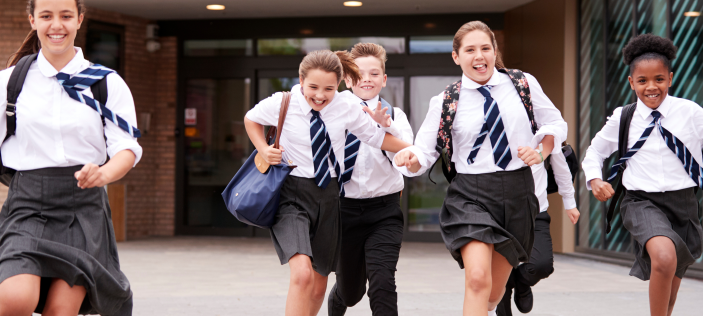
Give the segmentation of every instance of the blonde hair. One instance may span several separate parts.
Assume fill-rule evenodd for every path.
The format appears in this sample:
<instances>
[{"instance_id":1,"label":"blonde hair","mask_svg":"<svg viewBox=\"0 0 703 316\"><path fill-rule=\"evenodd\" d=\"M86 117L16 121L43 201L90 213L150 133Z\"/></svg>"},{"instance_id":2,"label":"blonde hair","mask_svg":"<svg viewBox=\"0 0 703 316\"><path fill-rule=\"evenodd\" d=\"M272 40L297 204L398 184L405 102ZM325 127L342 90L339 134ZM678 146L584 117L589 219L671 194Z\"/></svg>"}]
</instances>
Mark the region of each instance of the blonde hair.
<instances>
[{"instance_id":1,"label":"blonde hair","mask_svg":"<svg viewBox=\"0 0 703 316\"><path fill-rule=\"evenodd\" d=\"M319 50L308 53L304 58L299 67L299 76L304 80L310 70L318 69L327 72L331 72L337 74L337 82L338 84L346 77L350 78L354 85L361 79L358 68L349 52L345 51L339 51L333 52L329 50Z\"/></svg>"},{"instance_id":2,"label":"blonde hair","mask_svg":"<svg viewBox=\"0 0 703 316\"><path fill-rule=\"evenodd\" d=\"M351 54L354 59L370 56L374 57L380 60L383 73L385 73L385 62L387 61L387 57L385 49L380 45L373 43L356 43L351 50Z\"/></svg>"},{"instance_id":3,"label":"blonde hair","mask_svg":"<svg viewBox=\"0 0 703 316\"><path fill-rule=\"evenodd\" d=\"M505 67L503 63L501 54L499 50L495 36L491 29L487 25L481 21L474 21L463 24L456 33L453 40L453 50L458 56L461 43L466 34L476 30L482 31L488 35L492 43L492 45L496 54L495 66L500 69Z\"/></svg>"}]
</instances>

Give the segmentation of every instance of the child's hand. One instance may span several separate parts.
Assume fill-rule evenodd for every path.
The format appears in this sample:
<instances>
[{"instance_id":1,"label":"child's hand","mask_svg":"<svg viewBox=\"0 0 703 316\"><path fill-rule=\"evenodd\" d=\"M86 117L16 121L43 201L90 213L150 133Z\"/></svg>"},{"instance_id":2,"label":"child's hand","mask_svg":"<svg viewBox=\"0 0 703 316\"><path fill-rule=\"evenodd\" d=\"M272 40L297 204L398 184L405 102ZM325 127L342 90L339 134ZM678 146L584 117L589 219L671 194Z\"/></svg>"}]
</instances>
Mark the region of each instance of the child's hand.
<instances>
[{"instance_id":1,"label":"child's hand","mask_svg":"<svg viewBox=\"0 0 703 316\"><path fill-rule=\"evenodd\" d=\"M279 149L273 148L273 145L270 145L264 148L259 152L261 156L268 164L272 165L276 165L281 163L282 156L282 152L284 152L285 151L281 145L281 149Z\"/></svg>"},{"instance_id":2,"label":"child's hand","mask_svg":"<svg viewBox=\"0 0 703 316\"><path fill-rule=\"evenodd\" d=\"M101 187L107 185L110 177L104 172L102 168L96 165L97 164L87 163L81 170L76 172L74 175L78 182L77 186L82 189L86 189L96 187Z\"/></svg>"},{"instance_id":3,"label":"child's hand","mask_svg":"<svg viewBox=\"0 0 703 316\"><path fill-rule=\"evenodd\" d=\"M408 168L409 171L414 173L418 171L421 166L417 157L413 152L409 150L405 150L395 155L394 159L397 166L402 167L404 166Z\"/></svg>"},{"instance_id":4,"label":"child's hand","mask_svg":"<svg viewBox=\"0 0 703 316\"><path fill-rule=\"evenodd\" d=\"M599 200L599 201L604 202L611 198L615 193L610 183L604 181L598 178L590 180L593 196Z\"/></svg>"},{"instance_id":5,"label":"child's hand","mask_svg":"<svg viewBox=\"0 0 703 316\"><path fill-rule=\"evenodd\" d=\"M539 153L530 147L526 146L521 146L519 147L518 148L518 158L522 159L527 166L532 166L543 162L542 158Z\"/></svg>"},{"instance_id":6,"label":"child's hand","mask_svg":"<svg viewBox=\"0 0 703 316\"><path fill-rule=\"evenodd\" d=\"M370 109L367 105L362 108L364 112L368 113L372 118L375 121L379 124L384 127L390 127L391 123L391 116L386 113L388 109L387 107L383 108L380 100L375 110L375 111Z\"/></svg>"},{"instance_id":7,"label":"child's hand","mask_svg":"<svg viewBox=\"0 0 703 316\"><path fill-rule=\"evenodd\" d=\"M566 210L566 212L569 218L574 225L577 223L580 216L580 213L577 208L573 208L573 209Z\"/></svg>"}]
</instances>

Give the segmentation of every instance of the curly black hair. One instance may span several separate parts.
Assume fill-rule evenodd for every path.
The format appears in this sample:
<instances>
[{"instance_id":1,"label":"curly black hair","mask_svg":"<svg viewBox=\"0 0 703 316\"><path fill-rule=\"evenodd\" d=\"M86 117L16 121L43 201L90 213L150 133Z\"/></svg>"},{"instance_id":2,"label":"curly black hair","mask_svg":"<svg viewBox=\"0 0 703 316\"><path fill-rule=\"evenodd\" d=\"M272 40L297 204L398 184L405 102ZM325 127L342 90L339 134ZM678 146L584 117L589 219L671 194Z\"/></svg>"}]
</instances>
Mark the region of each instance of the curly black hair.
<instances>
[{"instance_id":1,"label":"curly black hair","mask_svg":"<svg viewBox=\"0 0 703 316\"><path fill-rule=\"evenodd\" d=\"M658 60L662 61L670 73L672 69L671 61L676 58L677 49L670 39L665 38L651 34L643 34L633 37L623 49L623 61L625 64L630 66L630 75L634 70L636 64L643 60Z\"/></svg>"}]
</instances>

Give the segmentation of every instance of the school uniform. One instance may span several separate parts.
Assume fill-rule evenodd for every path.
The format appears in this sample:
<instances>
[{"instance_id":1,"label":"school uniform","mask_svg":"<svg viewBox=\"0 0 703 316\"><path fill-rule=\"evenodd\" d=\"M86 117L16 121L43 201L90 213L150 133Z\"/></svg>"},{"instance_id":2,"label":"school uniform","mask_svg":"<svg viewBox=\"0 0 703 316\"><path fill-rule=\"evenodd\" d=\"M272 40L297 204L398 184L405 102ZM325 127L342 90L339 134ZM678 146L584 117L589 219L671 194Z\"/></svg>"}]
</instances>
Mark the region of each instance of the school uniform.
<instances>
[{"instance_id":1,"label":"school uniform","mask_svg":"<svg viewBox=\"0 0 703 316\"><path fill-rule=\"evenodd\" d=\"M313 270L325 277L336 268L339 256L341 243L341 229L339 199L341 188L338 178L344 168L343 160L346 134L347 130L357 136L359 140L376 148L381 148L385 134L368 115L359 110L358 99L349 92L335 93L334 98L319 112L312 109L306 100L300 85L295 85L291 90L291 99L281 135L280 145L285 151L282 158L297 166L287 178L282 187L280 205L275 222L271 229L271 236L281 263L285 265L294 254L304 254L311 258ZM282 97L282 93L277 93L260 102L245 115L248 119L259 124L273 126L277 126Z\"/></svg>"},{"instance_id":2,"label":"school uniform","mask_svg":"<svg viewBox=\"0 0 703 316\"><path fill-rule=\"evenodd\" d=\"M85 286L87 293L79 314L132 315L132 294L128 280L120 269L106 190L101 187L82 189L78 187L74 174L88 163L103 165L107 155L112 156L123 150L131 150L136 156L135 165L140 159L143 152L136 139L108 120L104 128L100 114L88 106L71 98L58 82L57 72L41 52L29 69L23 89L17 101L17 133L4 142L1 148L4 166L17 170L10 184L7 198L0 213L0 282L19 274L32 274L42 277L40 300L35 312L42 313L52 278L59 278L71 285ZM109 96L106 106L135 127L136 121L134 103L129 88L119 75L112 73L106 77ZM73 77L91 65L84 57L80 48L75 48L76 56L60 71ZM4 108L7 102L6 89L13 67L0 72L0 107ZM6 115L0 115L0 135L6 134ZM89 88L82 92L85 96L93 97Z\"/></svg>"},{"instance_id":3,"label":"school uniform","mask_svg":"<svg viewBox=\"0 0 703 316\"><path fill-rule=\"evenodd\" d=\"M403 176L393 166L391 162L395 155L364 144L359 144L354 135L347 135L345 154L345 174L352 174L344 186L344 195L341 199L342 242L340 258L336 273L336 283L329 294L328 303L328 314L332 316L344 315L347 306L353 306L361 300L366 291L366 281L370 282L368 294L373 315L397 315L397 296L394 276L401 246L404 226L403 214L400 208L400 193L404 186ZM406 142L411 143L413 139L412 129L404 112L396 107L391 125L383 130ZM380 101L377 96L364 102L363 105L375 105ZM360 105L357 111L362 112Z\"/></svg>"},{"instance_id":4,"label":"school uniform","mask_svg":"<svg viewBox=\"0 0 703 316\"><path fill-rule=\"evenodd\" d=\"M701 149L703 145L703 111L695 102L667 95L661 105L655 110L648 108L642 101L638 99L629 130L627 167L622 175L622 183L627 192L621 203L620 210L624 226L634 238L636 260L629 274L643 280L648 280L651 273L651 261L644 247L648 240L656 236L665 236L671 239L676 248L677 261L676 276L682 278L686 270L703 252L703 233L698 215L698 204L694 188L703 182L698 175L695 182L689 172L700 175ZM619 125L623 107L618 107L603 128L596 135L587 151L582 165L585 175L587 189L591 189L589 180L602 178L603 161L618 149ZM682 158L687 162L685 168Z\"/></svg>"},{"instance_id":5,"label":"school uniform","mask_svg":"<svg viewBox=\"0 0 703 316\"><path fill-rule=\"evenodd\" d=\"M523 104L508 75L494 69L494 73L486 85L482 86L463 75L456 112L452 128L453 152L452 160L455 164L457 175L450 185L440 213L440 223L442 236L448 249L462 269L464 265L459 249L474 239L494 245L494 249L508 260L515 267L521 262L527 262L533 247L534 233L534 219L540 211L532 172L517 155L519 146L537 147L545 135L553 135L557 139L565 139L567 127L559 112L544 93L535 78L525 73L531 91L535 120L539 129L536 135L532 134L531 125ZM404 150L411 150L418 158L421 168L417 173L410 173L406 167L398 168L405 176L416 176L425 172L440 157L436 150L438 131L444 96L444 91L431 99L427 116L416 137L415 145ZM491 137L486 137L482 132L488 96L495 101L488 111L499 110L499 119L494 127L489 127ZM501 141L507 137L508 147L498 147L504 151L499 157L495 155L490 139L495 131ZM475 141L480 137L485 137L482 144Z\"/></svg>"}]
</instances>

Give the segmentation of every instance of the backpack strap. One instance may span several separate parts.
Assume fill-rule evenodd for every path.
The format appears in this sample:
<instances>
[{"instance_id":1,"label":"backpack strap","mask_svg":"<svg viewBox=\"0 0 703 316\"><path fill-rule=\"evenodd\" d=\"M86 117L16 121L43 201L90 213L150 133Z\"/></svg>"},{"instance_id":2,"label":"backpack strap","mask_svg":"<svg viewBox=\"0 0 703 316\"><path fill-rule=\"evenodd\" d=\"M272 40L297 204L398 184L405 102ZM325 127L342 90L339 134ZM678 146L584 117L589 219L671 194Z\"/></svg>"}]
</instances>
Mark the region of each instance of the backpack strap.
<instances>
[{"instance_id":1,"label":"backpack strap","mask_svg":"<svg viewBox=\"0 0 703 316\"><path fill-rule=\"evenodd\" d=\"M460 80L447 86L443 94L443 103L438 132L437 139L436 151L440 154L440 158L442 162L442 170L445 177L450 183L456 175L456 170L453 162L451 161L453 152L452 129L452 125L456 114L456 110L458 105L462 81Z\"/></svg>"},{"instance_id":2,"label":"backpack strap","mask_svg":"<svg viewBox=\"0 0 703 316\"><path fill-rule=\"evenodd\" d=\"M15 135L17 118L16 117L16 106L17 100L21 92L29 69L31 65L37 58L38 54L34 54L23 57L16 65L11 74L7 87L7 104L6 108L7 124L7 130L6 135L3 141L8 139L10 136Z\"/></svg>"},{"instance_id":3,"label":"backpack strap","mask_svg":"<svg viewBox=\"0 0 703 316\"><path fill-rule=\"evenodd\" d=\"M393 120L395 119L394 114L394 107L391 105L385 100L379 97L379 99L382 104L382 109L383 107L387 107L386 115L387 114L389 114ZM389 157L385 150L381 150L391 164L392 166L393 164L393 163L391 159Z\"/></svg>"},{"instance_id":4,"label":"backpack strap","mask_svg":"<svg viewBox=\"0 0 703 316\"><path fill-rule=\"evenodd\" d=\"M105 77L94 84L90 87L93 95L93 99L103 104L107 105L108 96L107 77L106 75ZM103 123L104 138L107 147L107 137L105 133L106 123L105 117L101 115L102 125ZM106 159L103 165L110 161L110 157L106 150Z\"/></svg>"},{"instance_id":5,"label":"backpack strap","mask_svg":"<svg viewBox=\"0 0 703 316\"><path fill-rule=\"evenodd\" d=\"M529 85L527 80L523 72L518 69L514 69L502 68L497 71L507 74L510 78L524 106L531 124L532 133L536 134L538 128L535 121L531 96Z\"/></svg>"},{"instance_id":6,"label":"backpack strap","mask_svg":"<svg viewBox=\"0 0 703 316\"><path fill-rule=\"evenodd\" d=\"M624 106L621 114L620 121L618 143L618 158L614 161L617 161L627 153L628 147L629 129L636 107L636 103L632 103ZM622 176L627 166L626 162L620 165L620 170L616 178L613 183L615 184L616 188L613 196L611 199L610 204L606 213L606 234L610 232L612 220L616 207L622 194L626 190L622 184Z\"/></svg>"}]
</instances>

